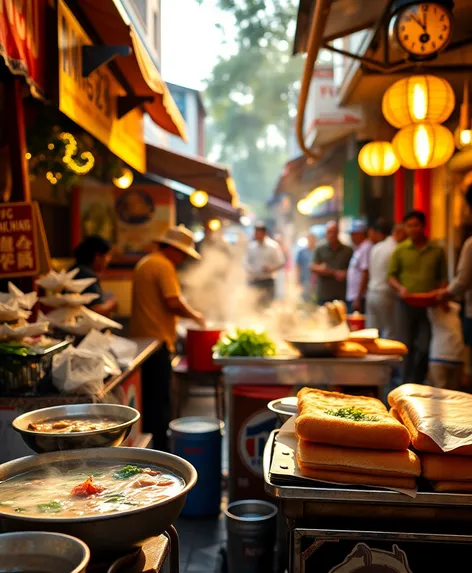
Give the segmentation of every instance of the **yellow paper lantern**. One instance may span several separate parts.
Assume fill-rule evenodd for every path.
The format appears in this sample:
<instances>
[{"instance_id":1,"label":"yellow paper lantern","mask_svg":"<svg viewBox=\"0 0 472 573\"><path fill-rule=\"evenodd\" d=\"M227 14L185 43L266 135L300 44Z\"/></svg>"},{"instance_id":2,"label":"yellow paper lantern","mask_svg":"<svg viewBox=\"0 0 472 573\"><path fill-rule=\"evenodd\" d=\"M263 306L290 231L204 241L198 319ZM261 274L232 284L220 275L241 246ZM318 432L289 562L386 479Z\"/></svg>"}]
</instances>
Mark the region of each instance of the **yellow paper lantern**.
<instances>
[{"instance_id":1,"label":"yellow paper lantern","mask_svg":"<svg viewBox=\"0 0 472 573\"><path fill-rule=\"evenodd\" d=\"M412 124L402 129L397 133L392 142L393 147L401 165L407 168L412 169L434 168L444 164L450 159L454 152L454 137L450 130L440 124L425 123L419 124Z\"/></svg>"},{"instance_id":2,"label":"yellow paper lantern","mask_svg":"<svg viewBox=\"0 0 472 573\"><path fill-rule=\"evenodd\" d=\"M374 176L386 176L391 175L399 169L400 163L390 142L384 141L374 141L363 146L358 155L358 163L362 170L369 175Z\"/></svg>"},{"instance_id":3,"label":"yellow paper lantern","mask_svg":"<svg viewBox=\"0 0 472 573\"><path fill-rule=\"evenodd\" d=\"M311 191L308 195L305 200L312 208L321 203L330 199L334 196L334 188L328 185L324 185L316 188Z\"/></svg>"},{"instance_id":4,"label":"yellow paper lantern","mask_svg":"<svg viewBox=\"0 0 472 573\"><path fill-rule=\"evenodd\" d=\"M222 225L220 220L216 218L215 219L211 219L208 223L208 226L211 231L215 232L219 230L220 230Z\"/></svg>"},{"instance_id":5,"label":"yellow paper lantern","mask_svg":"<svg viewBox=\"0 0 472 573\"><path fill-rule=\"evenodd\" d=\"M206 206L208 202L209 198L207 192L206 192L202 190L195 190L190 196L190 202L194 207L198 208L202 208Z\"/></svg>"},{"instance_id":6,"label":"yellow paper lantern","mask_svg":"<svg viewBox=\"0 0 472 573\"><path fill-rule=\"evenodd\" d=\"M396 128L402 128L412 123L430 122L435 123L442 123L448 119L455 107L455 96L452 88L446 80L432 75L420 75L406 78L398 81L387 89L383 97L382 106L383 115L388 122Z\"/></svg>"}]
</instances>

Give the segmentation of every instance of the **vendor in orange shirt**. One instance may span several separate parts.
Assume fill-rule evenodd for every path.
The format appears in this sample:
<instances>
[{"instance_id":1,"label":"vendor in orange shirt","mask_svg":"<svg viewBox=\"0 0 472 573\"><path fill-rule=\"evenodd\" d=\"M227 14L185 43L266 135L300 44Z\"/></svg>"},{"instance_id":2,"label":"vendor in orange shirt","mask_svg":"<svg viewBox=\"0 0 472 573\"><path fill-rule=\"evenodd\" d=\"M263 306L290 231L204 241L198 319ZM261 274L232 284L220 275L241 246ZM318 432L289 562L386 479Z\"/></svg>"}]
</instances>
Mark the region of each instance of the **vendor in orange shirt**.
<instances>
[{"instance_id":1,"label":"vendor in orange shirt","mask_svg":"<svg viewBox=\"0 0 472 573\"><path fill-rule=\"evenodd\" d=\"M143 405L143 430L153 434L153 448L159 450L167 450L167 439L166 435L171 416L171 379L172 375L171 358L176 338L177 317L192 319L202 327L206 326L203 315L190 307L182 298L176 269L183 264L186 258L201 259L196 250L192 233L184 225L169 228L165 235L156 241L157 250L139 261L134 271L131 325L131 336L136 337L149 337L157 339L162 342L161 348L143 364L142 371Z\"/></svg>"}]
</instances>

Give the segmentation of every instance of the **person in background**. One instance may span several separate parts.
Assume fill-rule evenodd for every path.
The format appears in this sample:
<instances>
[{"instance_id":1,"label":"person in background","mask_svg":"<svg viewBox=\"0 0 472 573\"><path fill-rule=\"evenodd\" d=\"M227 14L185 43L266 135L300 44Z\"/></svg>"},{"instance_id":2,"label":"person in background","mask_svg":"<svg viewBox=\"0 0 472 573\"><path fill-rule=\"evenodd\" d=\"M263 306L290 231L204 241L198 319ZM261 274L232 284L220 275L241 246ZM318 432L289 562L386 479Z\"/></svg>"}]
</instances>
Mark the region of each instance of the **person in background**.
<instances>
[{"instance_id":1,"label":"person in background","mask_svg":"<svg viewBox=\"0 0 472 573\"><path fill-rule=\"evenodd\" d=\"M306 246L301 248L298 253L296 259L298 282L302 289L302 294L304 302L312 302L314 294L313 289L313 276L311 272L311 265L313 260L314 252L316 245L316 237L312 234L308 234Z\"/></svg>"},{"instance_id":2,"label":"person in background","mask_svg":"<svg viewBox=\"0 0 472 573\"><path fill-rule=\"evenodd\" d=\"M188 257L199 260L200 256L195 249L192 233L184 225L169 228L165 235L156 241L157 249L139 261L134 271L133 280L131 327L131 336L139 338L151 338L159 340L161 344L160 348L144 362L142 367L143 399L143 430L153 434L153 448L167 451L167 438L166 434L171 417L171 380L172 376L171 359L177 334L176 329L178 317L193 319L200 327L205 327L204 317L185 302L181 296L177 270Z\"/></svg>"},{"instance_id":3,"label":"person in background","mask_svg":"<svg viewBox=\"0 0 472 573\"><path fill-rule=\"evenodd\" d=\"M113 294L103 292L98 275L106 269L112 258L110 242L98 235L93 235L88 237L76 247L73 254L75 259L75 263L71 269L80 269L74 278L81 279L96 278L95 282L84 290L83 293L89 293L99 295L88 307L92 310L105 316L110 316L117 306L117 299Z\"/></svg>"},{"instance_id":4,"label":"person in background","mask_svg":"<svg viewBox=\"0 0 472 573\"><path fill-rule=\"evenodd\" d=\"M268 236L267 228L264 223L257 223L255 229L254 240L248 245L245 261L245 267L248 279L249 285L258 291L260 305L265 307L269 306L274 301L275 295L275 281L276 273L284 267L286 261L283 251L279 244Z\"/></svg>"},{"instance_id":5,"label":"person in background","mask_svg":"<svg viewBox=\"0 0 472 573\"><path fill-rule=\"evenodd\" d=\"M429 357L429 378L433 386L453 390L460 390L462 383L464 367L465 348L460 315L460 307L457 303L451 302L427 310L431 322L432 334Z\"/></svg>"},{"instance_id":6,"label":"person in background","mask_svg":"<svg viewBox=\"0 0 472 573\"><path fill-rule=\"evenodd\" d=\"M373 245L372 241L368 238L368 229L366 224L361 221L354 221L350 231L352 242L354 246L354 251L349 263L347 274L347 283L346 298L349 313L356 312L365 313L365 299L368 282L368 272L370 253Z\"/></svg>"},{"instance_id":7,"label":"person in background","mask_svg":"<svg viewBox=\"0 0 472 573\"><path fill-rule=\"evenodd\" d=\"M346 301L346 279L348 266L353 252L352 248L342 243L339 239L339 229L336 221L331 221L326 224L326 241L316 247L313 258L313 263L311 266L311 270L317 278L317 301L320 306L333 300Z\"/></svg>"},{"instance_id":8,"label":"person in background","mask_svg":"<svg viewBox=\"0 0 472 573\"><path fill-rule=\"evenodd\" d=\"M393 253L389 264L388 273L389 284L395 289L397 294L396 313L398 337L408 348L408 353L404 360L403 381L407 383L423 384L428 368L428 358L431 335L431 328L426 308L420 308L409 305L405 300L409 294L430 293L447 284L447 268L444 250L430 241L426 235L425 229L426 219L424 213L417 211L412 211L405 216L403 220L408 239L398 245Z\"/></svg>"},{"instance_id":9,"label":"person in background","mask_svg":"<svg viewBox=\"0 0 472 573\"><path fill-rule=\"evenodd\" d=\"M366 299L366 328L377 328L383 338L396 339L395 324L395 313L396 299L395 292L388 281L387 274L391 257L397 246L407 238L403 224L395 225L390 236L390 225L384 221L379 221L374 225L373 232L374 245L371 251L369 266L369 278Z\"/></svg>"}]
</instances>

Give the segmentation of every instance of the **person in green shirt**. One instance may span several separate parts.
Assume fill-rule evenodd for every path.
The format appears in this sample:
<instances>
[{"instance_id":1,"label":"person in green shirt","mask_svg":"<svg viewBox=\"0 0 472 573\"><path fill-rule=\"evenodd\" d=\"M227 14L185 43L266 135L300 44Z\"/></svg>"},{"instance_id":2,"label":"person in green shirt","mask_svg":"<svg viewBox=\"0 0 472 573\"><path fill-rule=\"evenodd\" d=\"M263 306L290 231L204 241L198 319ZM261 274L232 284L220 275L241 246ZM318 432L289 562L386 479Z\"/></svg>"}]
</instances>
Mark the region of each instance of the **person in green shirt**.
<instances>
[{"instance_id":1,"label":"person in green shirt","mask_svg":"<svg viewBox=\"0 0 472 573\"><path fill-rule=\"evenodd\" d=\"M426 217L421 211L412 211L405 216L403 220L408 238L397 247L391 258L388 271L389 284L394 288L398 296L396 315L397 324L396 326L399 338L408 348L408 353L404 362L403 379L404 383L412 383L423 384L428 368L428 358L431 335L431 329L426 308L420 308L409 306L405 300L409 294L429 293L443 287L447 282L447 266L444 251L441 247L431 242L426 235L425 231Z\"/></svg>"}]
</instances>

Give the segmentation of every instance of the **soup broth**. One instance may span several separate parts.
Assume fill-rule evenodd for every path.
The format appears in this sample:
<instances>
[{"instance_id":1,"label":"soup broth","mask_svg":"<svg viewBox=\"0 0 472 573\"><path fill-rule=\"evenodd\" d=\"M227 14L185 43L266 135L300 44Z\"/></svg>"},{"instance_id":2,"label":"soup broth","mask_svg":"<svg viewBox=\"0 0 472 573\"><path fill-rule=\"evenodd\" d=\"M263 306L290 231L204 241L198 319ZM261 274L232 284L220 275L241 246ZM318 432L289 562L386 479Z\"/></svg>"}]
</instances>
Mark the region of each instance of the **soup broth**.
<instances>
[{"instance_id":1,"label":"soup broth","mask_svg":"<svg viewBox=\"0 0 472 573\"><path fill-rule=\"evenodd\" d=\"M0 482L0 509L4 512L39 517L83 517L115 513L143 507L168 498L181 491L185 485L184 480L167 470L149 466L119 464L108 462L102 462L94 464L80 465L58 464L44 469L31 471Z\"/></svg>"},{"instance_id":2,"label":"soup broth","mask_svg":"<svg viewBox=\"0 0 472 573\"><path fill-rule=\"evenodd\" d=\"M28 430L44 433L64 434L69 433L87 432L99 430L104 430L120 424L119 420L103 417L80 417L76 417L51 419L43 422L31 422L28 426Z\"/></svg>"}]
</instances>

